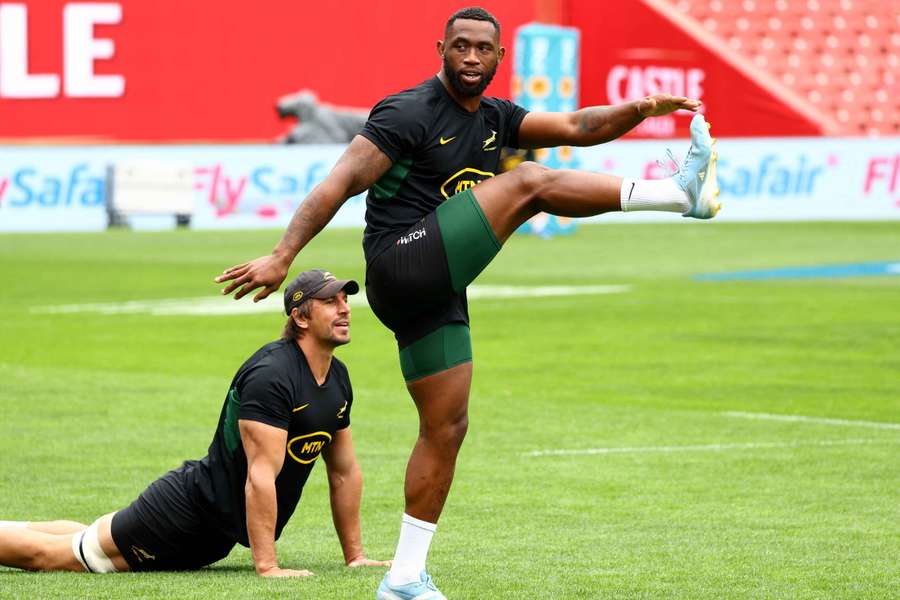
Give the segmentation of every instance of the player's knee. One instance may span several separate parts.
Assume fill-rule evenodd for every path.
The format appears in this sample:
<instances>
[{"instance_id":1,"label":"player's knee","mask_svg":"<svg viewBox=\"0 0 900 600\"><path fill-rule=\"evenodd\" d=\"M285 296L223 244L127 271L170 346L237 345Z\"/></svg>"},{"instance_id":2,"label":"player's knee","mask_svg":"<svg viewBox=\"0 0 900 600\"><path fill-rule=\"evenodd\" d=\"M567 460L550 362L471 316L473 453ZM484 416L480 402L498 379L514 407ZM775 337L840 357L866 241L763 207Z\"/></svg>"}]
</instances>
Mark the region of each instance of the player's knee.
<instances>
[{"instance_id":1,"label":"player's knee","mask_svg":"<svg viewBox=\"0 0 900 600\"><path fill-rule=\"evenodd\" d=\"M511 173L515 174L518 183L524 196L528 198L535 198L540 196L541 192L545 187L552 174L552 170L545 166L535 162L525 161L513 169Z\"/></svg>"},{"instance_id":2,"label":"player's knee","mask_svg":"<svg viewBox=\"0 0 900 600\"><path fill-rule=\"evenodd\" d=\"M454 442L457 446L461 445L467 433L468 427L468 415L464 415L452 424L452 434Z\"/></svg>"},{"instance_id":3,"label":"player's knee","mask_svg":"<svg viewBox=\"0 0 900 600\"><path fill-rule=\"evenodd\" d=\"M23 565L24 569L32 571L47 571L55 569L55 558L53 550L45 543L29 543L26 548L21 549L22 553L26 558Z\"/></svg>"},{"instance_id":4,"label":"player's knee","mask_svg":"<svg viewBox=\"0 0 900 600\"><path fill-rule=\"evenodd\" d=\"M468 419L467 415L461 415L460 417L443 423L435 427L428 428L424 433L431 443L444 449L454 451L460 447L466 435L468 427Z\"/></svg>"}]
</instances>

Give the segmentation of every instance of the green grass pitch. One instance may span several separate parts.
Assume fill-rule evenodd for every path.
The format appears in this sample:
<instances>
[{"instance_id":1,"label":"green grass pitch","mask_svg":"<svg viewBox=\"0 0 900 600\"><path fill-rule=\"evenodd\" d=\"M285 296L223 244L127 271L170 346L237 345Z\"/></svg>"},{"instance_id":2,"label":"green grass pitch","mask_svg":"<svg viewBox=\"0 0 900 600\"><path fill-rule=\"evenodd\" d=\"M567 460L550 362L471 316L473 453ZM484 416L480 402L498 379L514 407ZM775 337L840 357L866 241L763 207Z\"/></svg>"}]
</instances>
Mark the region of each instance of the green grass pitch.
<instances>
[{"instance_id":1,"label":"green grass pitch","mask_svg":"<svg viewBox=\"0 0 900 600\"><path fill-rule=\"evenodd\" d=\"M454 599L720 598L897 598L900 593L900 344L900 276L829 279L707 282L690 279L699 273L866 261L900 261L900 223L584 225L574 236L548 241L515 237L476 283L524 286L618 284L631 286L622 294L471 301L475 358L470 427L430 556L430 570L447 597ZM88 522L131 501L151 480L186 459L204 456L231 376L248 354L280 333L282 315L182 316L80 313L47 314L36 307L210 296L220 290L211 279L225 267L268 251L281 232L179 232L0 236L0 519L35 520L66 518ZM383 570L346 570L330 520L324 469L320 464L278 546L282 566L311 569L316 577L295 581L256 578L248 550L238 547L224 561L196 573L99 575L27 573L0 568L0 598L372 598ZM418 424L404 389L392 338L365 306L353 312L352 343L337 353L349 366L355 389L353 431L364 476L363 533L367 553L373 558L391 558L400 525L403 474ZM328 230L314 241L293 268L326 267L341 276L364 277L359 230ZM740 418L733 412L819 418L793 421ZM548 449L575 453L532 455Z\"/></svg>"}]
</instances>

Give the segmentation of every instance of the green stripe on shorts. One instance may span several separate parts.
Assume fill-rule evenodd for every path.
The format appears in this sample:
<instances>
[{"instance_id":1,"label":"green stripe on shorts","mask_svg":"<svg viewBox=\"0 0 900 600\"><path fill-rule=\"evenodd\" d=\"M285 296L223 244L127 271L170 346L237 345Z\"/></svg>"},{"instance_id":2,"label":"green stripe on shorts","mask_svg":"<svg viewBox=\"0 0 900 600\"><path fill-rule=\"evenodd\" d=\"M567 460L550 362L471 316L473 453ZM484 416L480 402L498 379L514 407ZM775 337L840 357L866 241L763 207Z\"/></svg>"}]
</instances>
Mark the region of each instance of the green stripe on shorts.
<instances>
[{"instance_id":1,"label":"green stripe on shorts","mask_svg":"<svg viewBox=\"0 0 900 600\"><path fill-rule=\"evenodd\" d=\"M435 211L448 263L452 286L455 292L461 293L491 261L502 247L470 188L453 196L440 205Z\"/></svg>"},{"instance_id":2,"label":"green stripe on shorts","mask_svg":"<svg viewBox=\"0 0 900 600\"><path fill-rule=\"evenodd\" d=\"M400 358L401 368L405 381L410 382L443 371L472 360L471 341L469 327L461 323L450 323L439 328L400 350Z\"/></svg>"}]
</instances>

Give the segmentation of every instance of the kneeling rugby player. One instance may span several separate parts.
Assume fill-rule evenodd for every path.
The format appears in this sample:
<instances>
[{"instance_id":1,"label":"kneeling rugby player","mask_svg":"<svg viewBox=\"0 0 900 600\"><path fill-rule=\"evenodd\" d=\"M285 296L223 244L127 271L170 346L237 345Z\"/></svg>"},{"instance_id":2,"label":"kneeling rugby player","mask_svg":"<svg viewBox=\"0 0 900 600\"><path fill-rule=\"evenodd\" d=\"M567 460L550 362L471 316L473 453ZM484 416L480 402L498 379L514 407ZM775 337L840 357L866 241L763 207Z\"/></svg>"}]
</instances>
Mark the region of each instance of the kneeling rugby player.
<instances>
[{"instance_id":1,"label":"kneeling rugby player","mask_svg":"<svg viewBox=\"0 0 900 600\"><path fill-rule=\"evenodd\" d=\"M128 507L101 517L89 526L72 521L28 522L0 521L0 564L29 570L109 572L200 569L227 556L236 543L250 548L258 575L279 577L311 575L309 571L280 568L274 545L295 509L316 459L321 454L326 464L334 523L347 566L384 566L390 562L366 559L361 540L359 510L363 479L354 452L350 426L352 390L346 366L333 356L334 348L349 342L350 309L346 297L359 291L356 281L338 279L326 271L313 270L300 274L285 290L284 305L288 318L282 338L260 348L242 365L231 382L207 457L187 462L154 482Z\"/></svg>"}]
</instances>

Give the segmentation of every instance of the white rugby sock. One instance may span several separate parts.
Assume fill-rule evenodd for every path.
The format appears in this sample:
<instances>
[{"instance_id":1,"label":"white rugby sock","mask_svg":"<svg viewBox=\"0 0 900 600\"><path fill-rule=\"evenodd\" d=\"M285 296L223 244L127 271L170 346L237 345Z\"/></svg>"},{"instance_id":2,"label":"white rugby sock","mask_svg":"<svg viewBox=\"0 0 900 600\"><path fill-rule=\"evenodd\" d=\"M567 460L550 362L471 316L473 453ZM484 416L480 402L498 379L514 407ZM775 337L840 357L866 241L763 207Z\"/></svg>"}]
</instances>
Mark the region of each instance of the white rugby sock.
<instances>
[{"instance_id":1,"label":"white rugby sock","mask_svg":"<svg viewBox=\"0 0 900 600\"><path fill-rule=\"evenodd\" d=\"M23 528L27 528L30 522L20 521L6 521L0 520L0 527L8 527Z\"/></svg>"},{"instance_id":2,"label":"white rugby sock","mask_svg":"<svg viewBox=\"0 0 900 600\"><path fill-rule=\"evenodd\" d=\"M671 178L656 180L649 180L624 178L620 192L620 200L622 212L639 211L663 211L685 213L690 209L690 203L686 194Z\"/></svg>"},{"instance_id":3,"label":"white rugby sock","mask_svg":"<svg viewBox=\"0 0 900 600\"><path fill-rule=\"evenodd\" d=\"M425 567L426 560L432 538L436 529L436 524L417 519L404 513L402 518L400 535L392 566L389 572L390 583L395 586L419 581L421 572Z\"/></svg>"}]
</instances>

